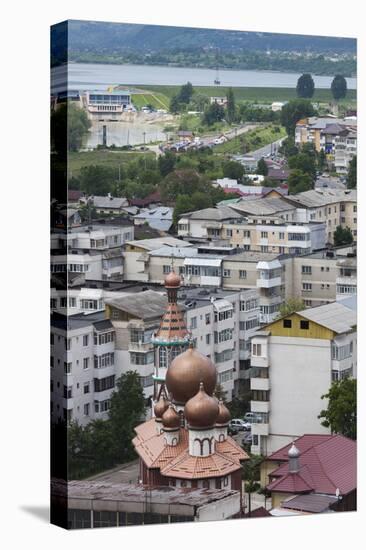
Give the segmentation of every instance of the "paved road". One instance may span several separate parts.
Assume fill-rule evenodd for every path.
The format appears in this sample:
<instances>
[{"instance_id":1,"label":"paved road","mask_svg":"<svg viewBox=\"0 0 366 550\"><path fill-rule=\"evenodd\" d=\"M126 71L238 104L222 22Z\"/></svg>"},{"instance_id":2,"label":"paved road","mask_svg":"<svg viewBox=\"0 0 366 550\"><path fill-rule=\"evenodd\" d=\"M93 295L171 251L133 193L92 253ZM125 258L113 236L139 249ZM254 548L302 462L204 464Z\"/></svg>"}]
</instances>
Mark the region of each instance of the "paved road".
<instances>
[{"instance_id":1,"label":"paved road","mask_svg":"<svg viewBox=\"0 0 366 550\"><path fill-rule=\"evenodd\" d=\"M113 469L88 478L90 480L104 481L111 483L137 483L139 475L139 467L138 460L127 464L123 464Z\"/></svg>"},{"instance_id":2,"label":"paved road","mask_svg":"<svg viewBox=\"0 0 366 550\"><path fill-rule=\"evenodd\" d=\"M254 151L248 153L248 155L254 157L257 161L261 159L260 158L264 157L264 158L269 154L275 153L285 138L282 138L278 140L261 148Z\"/></svg>"},{"instance_id":3,"label":"paved road","mask_svg":"<svg viewBox=\"0 0 366 550\"><path fill-rule=\"evenodd\" d=\"M346 189L346 185L339 180L340 179L336 177L332 177L326 178L320 177L316 180L315 185L315 189L319 188L340 189Z\"/></svg>"}]
</instances>

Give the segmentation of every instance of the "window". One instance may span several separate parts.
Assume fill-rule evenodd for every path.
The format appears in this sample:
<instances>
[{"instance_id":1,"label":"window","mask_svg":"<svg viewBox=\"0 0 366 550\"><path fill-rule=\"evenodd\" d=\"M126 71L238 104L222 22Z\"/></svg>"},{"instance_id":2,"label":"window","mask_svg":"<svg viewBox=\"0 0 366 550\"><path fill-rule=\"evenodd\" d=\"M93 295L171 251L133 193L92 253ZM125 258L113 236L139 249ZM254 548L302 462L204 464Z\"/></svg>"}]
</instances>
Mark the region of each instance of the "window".
<instances>
[{"instance_id":1,"label":"window","mask_svg":"<svg viewBox=\"0 0 366 550\"><path fill-rule=\"evenodd\" d=\"M255 434L253 436L252 442L253 446L258 446L259 441L258 436L259 435Z\"/></svg>"},{"instance_id":2,"label":"window","mask_svg":"<svg viewBox=\"0 0 366 550\"><path fill-rule=\"evenodd\" d=\"M268 238L268 232L266 231L262 231L261 234L261 238Z\"/></svg>"},{"instance_id":3,"label":"window","mask_svg":"<svg viewBox=\"0 0 366 550\"><path fill-rule=\"evenodd\" d=\"M210 336L211 336L210 334L206 334L206 344L209 345L210 343Z\"/></svg>"},{"instance_id":4,"label":"window","mask_svg":"<svg viewBox=\"0 0 366 550\"><path fill-rule=\"evenodd\" d=\"M246 279L247 277L247 271L245 270L239 270L239 278L242 279Z\"/></svg>"},{"instance_id":5,"label":"window","mask_svg":"<svg viewBox=\"0 0 366 550\"><path fill-rule=\"evenodd\" d=\"M54 345L54 335L52 332L50 335L50 345Z\"/></svg>"},{"instance_id":6,"label":"window","mask_svg":"<svg viewBox=\"0 0 366 550\"><path fill-rule=\"evenodd\" d=\"M131 363L137 365L144 365L153 363L154 359L154 352L142 353L134 352L130 352L130 355Z\"/></svg>"},{"instance_id":7,"label":"window","mask_svg":"<svg viewBox=\"0 0 366 550\"><path fill-rule=\"evenodd\" d=\"M109 410L110 406L110 400L108 399L104 401L95 401L94 404L95 411L96 413L105 412Z\"/></svg>"},{"instance_id":8,"label":"window","mask_svg":"<svg viewBox=\"0 0 366 550\"><path fill-rule=\"evenodd\" d=\"M228 278L231 276L231 273L230 269L224 269L223 272L223 277Z\"/></svg>"},{"instance_id":9,"label":"window","mask_svg":"<svg viewBox=\"0 0 366 550\"><path fill-rule=\"evenodd\" d=\"M219 353L215 353L215 362L218 363L222 363L228 361L232 359L233 351L232 349L228 349Z\"/></svg>"},{"instance_id":10,"label":"window","mask_svg":"<svg viewBox=\"0 0 366 550\"><path fill-rule=\"evenodd\" d=\"M251 319L247 321L246 321L245 325L245 329L248 330L252 329L258 326L259 324L259 319L257 318L253 318L255 319Z\"/></svg>"},{"instance_id":11,"label":"window","mask_svg":"<svg viewBox=\"0 0 366 550\"><path fill-rule=\"evenodd\" d=\"M52 309L56 309L57 307L57 299L53 298L51 298L50 303L51 310Z\"/></svg>"},{"instance_id":12,"label":"window","mask_svg":"<svg viewBox=\"0 0 366 550\"><path fill-rule=\"evenodd\" d=\"M85 370L89 368L89 357L85 357L87 358L83 358L83 369Z\"/></svg>"},{"instance_id":13,"label":"window","mask_svg":"<svg viewBox=\"0 0 366 550\"><path fill-rule=\"evenodd\" d=\"M88 394L90 391L90 384L91 383L88 382L84 383L83 392L84 394Z\"/></svg>"},{"instance_id":14,"label":"window","mask_svg":"<svg viewBox=\"0 0 366 550\"><path fill-rule=\"evenodd\" d=\"M67 306L67 298L65 297L61 297L60 300L60 307L62 308L66 308Z\"/></svg>"},{"instance_id":15,"label":"window","mask_svg":"<svg viewBox=\"0 0 366 550\"><path fill-rule=\"evenodd\" d=\"M311 266L303 265L302 266L302 273L305 274L310 274L311 276L312 272L312 268Z\"/></svg>"},{"instance_id":16,"label":"window","mask_svg":"<svg viewBox=\"0 0 366 550\"><path fill-rule=\"evenodd\" d=\"M269 391L261 390L252 390L252 400L255 401L269 401Z\"/></svg>"},{"instance_id":17,"label":"window","mask_svg":"<svg viewBox=\"0 0 366 550\"><path fill-rule=\"evenodd\" d=\"M113 375L100 379L95 378L94 381L94 392L101 392L110 389L114 388L115 384L115 376Z\"/></svg>"},{"instance_id":18,"label":"window","mask_svg":"<svg viewBox=\"0 0 366 550\"><path fill-rule=\"evenodd\" d=\"M101 345L115 341L114 340L114 331L110 331L105 333L94 334L94 344L97 345Z\"/></svg>"},{"instance_id":19,"label":"window","mask_svg":"<svg viewBox=\"0 0 366 550\"><path fill-rule=\"evenodd\" d=\"M197 327L197 317L192 317L191 319L190 328L192 329L196 329Z\"/></svg>"},{"instance_id":20,"label":"window","mask_svg":"<svg viewBox=\"0 0 366 550\"><path fill-rule=\"evenodd\" d=\"M226 235L229 237L233 236L232 235L232 229L226 229Z\"/></svg>"},{"instance_id":21,"label":"window","mask_svg":"<svg viewBox=\"0 0 366 550\"><path fill-rule=\"evenodd\" d=\"M89 335L83 335L83 346L88 346L89 339Z\"/></svg>"},{"instance_id":22,"label":"window","mask_svg":"<svg viewBox=\"0 0 366 550\"><path fill-rule=\"evenodd\" d=\"M302 290L305 291L311 291L312 289L312 284L310 283L303 283L302 286Z\"/></svg>"},{"instance_id":23,"label":"window","mask_svg":"<svg viewBox=\"0 0 366 550\"><path fill-rule=\"evenodd\" d=\"M71 399L72 397L72 386L65 386L64 384L63 389L63 397L66 399Z\"/></svg>"},{"instance_id":24,"label":"window","mask_svg":"<svg viewBox=\"0 0 366 550\"><path fill-rule=\"evenodd\" d=\"M283 327L286 328L292 328L292 320L290 319L284 319L283 322Z\"/></svg>"},{"instance_id":25,"label":"window","mask_svg":"<svg viewBox=\"0 0 366 550\"><path fill-rule=\"evenodd\" d=\"M102 368L114 365L114 354L112 351L111 353L107 353L100 355L95 355L94 358L94 367L97 368Z\"/></svg>"},{"instance_id":26,"label":"window","mask_svg":"<svg viewBox=\"0 0 366 550\"><path fill-rule=\"evenodd\" d=\"M163 265L163 273L165 274L169 274L171 270L171 266L169 265Z\"/></svg>"},{"instance_id":27,"label":"window","mask_svg":"<svg viewBox=\"0 0 366 550\"><path fill-rule=\"evenodd\" d=\"M205 321L206 325L209 325L211 322L211 314L209 313L208 312L205 316Z\"/></svg>"},{"instance_id":28,"label":"window","mask_svg":"<svg viewBox=\"0 0 366 550\"><path fill-rule=\"evenodd\" d=\"M52 369L54 366L54 357L52 356L50 356L50 365Z\"/></svg>"},{"instance_id":29,"label":"window","mask_svg":"<svg viewBox=\"0 0 366 550\"><path fill-rule=\"evenodd\" d=\"M71 348L71 339L69 339L65 338L65 348L68 352Z\"/></svg>"},{"instance_id":30,"label":"window","mask_svg":"<svg viewBox=\"0 0 366 550\"><path fill-rule=\"evenodd\" d=\"M255 356L262 356L261 345L262 344L254 344L253 342L252 347L252 355Z\"/></svg>"},{"instance_id":31,"label":"window","mask_svg":"<svg viewBox=\"0 0 366 550\"><path fill-rule=\"evenodd\" d=\"M261 245L261 252L268 252L268 246L266 245Z\"/></svg>"},{"instance_id":32,"label":"window","mask_svg":"<svg viewBox=\"0 0 366 550\"><path fill-rule=\"evenodd\" d=\"M244 238L250 238L250 231L246 230L244 230L243 233Z\"/></svg>"},{"instance_id":33,"label":"window","mask_svg":"<svg viewBox=\"0 0 366 550\"><path fill-rule=\"evenodd\" d=\"M232 369L230 369L218 374L218 380L220 384L223 383L230 381L233 377L233 373Z\"/></svg>"},{"instance_id":34,"label":"window","mask_svg":"<svg viewBox=\"0 0 366 550\"><path fill-rule=\"evenodd\" d=\"M85 404L84 405L84 416L89 416L90 409L90 405L91 404L87 403Z\"/></svg>"},{"instance_id":35,"label":"window","mask_svg":"<svg viewBox=\"0 0 366 550\"><path fill-rule=\"evenodd\" d=\"M74 297L70 297L69 300L69 307L71 308L75 308L76 306L76 298Z\"/></svg>"},{"instance_id":36,"label":"window","mask_svg":"<svg viewBox=\"0 0 366 550\"><path fill-rule=\"evenodd\" d=\"M308 330L309 328L309 321L305 320L300 320L300 329L304 330Z\"/></svg>"},{"instance_id":37,"label":"window","mask_svg":"<svg viewBox=\"0 0 366 550\"><path fill-rule=\"evenodd\" d=\"M279 238L280 240L284 240L285 238L285 233L283 232L279 232Z\"/></svg>"},{"instance_id":38,"label":"window","mask_svg":"<svg viewBox=\"0 0 366 550\"><path fill-rule=\"evenodd\" d=\"M81 299L80 301L80 305L81 309L85 310L92 309L92 310L97 309L98 304L97 300Z\"/></svg>"},{"instance_id":39,"label":"window","mask_svg":"<svg viewBox=\"0 0 366 550\"><path fill-rule=\"evenodd\" d=\"M72 370L72 363L70 362L64 362L64 374L71 374Z\"/></svg>"}]
</instances>

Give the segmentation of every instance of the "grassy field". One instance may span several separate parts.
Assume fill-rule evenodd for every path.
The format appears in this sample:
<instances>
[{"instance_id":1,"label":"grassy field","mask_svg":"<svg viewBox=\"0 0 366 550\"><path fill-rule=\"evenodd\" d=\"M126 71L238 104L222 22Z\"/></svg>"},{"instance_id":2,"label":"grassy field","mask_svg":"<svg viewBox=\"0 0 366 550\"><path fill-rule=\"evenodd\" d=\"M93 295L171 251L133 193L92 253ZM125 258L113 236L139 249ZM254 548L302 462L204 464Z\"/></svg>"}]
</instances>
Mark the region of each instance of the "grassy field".
<instances>
[{"instance_id":1,"label":"grassy field","mask_svg":"<svg viewBox=\"0 0 366 550\"><path fill-rule=\"evenodd\" d=\"M124 163L135 159L141 156L149 155L155 157L155 153L150 152L120 151L102 150L92 150L94 151L82 152L73 152L69 153L69 171L73 176L77 176L80 170L83 166L96 165L102 165L118 169L118 166Z\"/></svg>"},{"instance_id":2,"label":"grassy field","mask_svg":"<svg viewBox=\"0 0 366 550\"><path fill-rule=\"evenodd\" d=\"M162 109L169 110L169 104L170 100L167 96L159 92L154 92L147 90L146 93L136 94L132 94L132 103L139 109L147 105L152 105L156 109Z\"/></svg>"},{"instance_id":3,"label":"grassy field","mask_svg":"<svg viewBox=\"0 0 366 550\"><path fill-rule=\"evenodd\" d=\"M270 103L274 101L285 101L297 98L296 91L294 88L262 88L240 87L233 87L234 94L237 101L253 101L261 103ZM178 92L180 88L179 86L140 86L139 84L138 88L144 90L148 90L157 94L161 94L169 104L170 98ZM210 87L203 87L195 86L194 88L199 94L210 96L220 96L225 95L227 88L214 86ZM313 102L327 103L333 100L330 89L317 89L312 99ZM341 100L340 104L356 104L356 90L349 90L345 99Z\"/></svg>"},{"instance_id":4,"label":"grassy field","mask_svg":"<svg viewBox=\"0 0 366 550\"><path fill-rule=\"evenodd\" d=\"M276 125L268 125L268 126L251 130L227 142L221 144L214 147L213 151L216 153L243 153L244 144L246 152L253 151L279 139L286 136L286 132L283 127ZM275 128L279 128L280 131L275 131Z\"/></svg>"}]
</instances>

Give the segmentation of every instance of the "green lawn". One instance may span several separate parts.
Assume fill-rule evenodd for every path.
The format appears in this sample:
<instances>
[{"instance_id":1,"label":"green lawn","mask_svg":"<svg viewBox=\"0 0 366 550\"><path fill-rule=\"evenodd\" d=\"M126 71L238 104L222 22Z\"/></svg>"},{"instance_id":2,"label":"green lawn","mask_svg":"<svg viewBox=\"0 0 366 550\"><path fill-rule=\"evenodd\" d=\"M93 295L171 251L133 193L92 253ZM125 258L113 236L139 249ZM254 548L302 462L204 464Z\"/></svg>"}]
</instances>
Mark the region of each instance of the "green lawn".
<instances>
[{"instance_id":1,"label":"green lawn","mask_svg":"<svg viewBox=\"0 0 366 550\"><path fill-rule=\"evenodd\" d=\"M281 126L271 124L267 126L249 131L229 141L214 147L213 151L216 153L242 153L245 145L245 151L248 152L253 151L286 136L286 130ZM280 128L279 132L275 132L275 128Z\"/></svg>"},{"instance_id":2,"label":"green lawn","mask_svg":"<svg viewBox=\"0 0 366 550\"><path fill-rule=\"evenodd\" d=\"M152 105L156 109L163 109L168 110L170 101L169 97L157 91L155 92L147 90L146 93L136 94L132 94L132 104L139 109L147 105Z\"/></svg>"},{"instance_id":3,"label":"green lawn","mask_svg":"<svg viewBox=\"0 0 366 550\"><path fill-rule=\"evenodd\" d=\"M262 88L240 87L233 87L234 94L237 101L253 101L261 103L270 103L274 101L285 101L293 99L297 97L295 88ZM158 86L160 85L143 86L139 85L138 89L147 90L162 94L169 103L169 99L179 91L180 86ZM226 94L227 87L205 87L195 86L194 88L199 94L210 96L222 96ZM329 102L333 100L330 89L317 89L311 101L318 102ZM357 95L356 90L349 90L345 99L340 101L341 104L355 104Z\"/></svg>"},{"instance_id":4,"label":"green lawn","mask_svg":"<svg viewBox=\"0 0 366 550\"><path fill-rule=\"evenodd\" d=\"M137 158L142 155L144 156L149 155L155 157L155 153L151 152L125 151L97 150L85 152L69 152L68 163L69 174L70 172L76 177L83 166L96 165L101 165L111 167L118 169L119 165Z\"/></svg>"}]
</instances>

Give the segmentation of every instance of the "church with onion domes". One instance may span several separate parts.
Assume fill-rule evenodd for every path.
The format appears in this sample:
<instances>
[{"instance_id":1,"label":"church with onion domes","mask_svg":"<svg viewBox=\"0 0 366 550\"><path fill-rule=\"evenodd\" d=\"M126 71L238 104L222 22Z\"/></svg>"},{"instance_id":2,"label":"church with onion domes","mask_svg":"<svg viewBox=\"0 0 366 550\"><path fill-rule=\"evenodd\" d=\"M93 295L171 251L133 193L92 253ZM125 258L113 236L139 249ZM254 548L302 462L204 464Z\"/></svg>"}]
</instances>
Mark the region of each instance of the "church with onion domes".
<instances>
[{"instance_id":1,"label":"church with onion domes","mask_svg":"<svg viewBox=\"0 0 366 550\"><path fill-rule=\"evenodd\" d=\"M160 357L164 343L176 341L177 345L172 347L166 344L169 353L163 352L168 359L163 367L158 363L156 380L159 384L154 405L152 418L135 428L136 434L132 442L140 460L140 480L143 485L152 487L163 486L209 489L225 489L239 491L241 500L242 483L241 474L243 462L249 458L246 452L227 434L231 415L222 400L218 400L214 394L217 381L216 367L211 360L194 349L189 339L189 335L177 304L177 290L180 285L180 277L172 271L166 278L165 283L168 294L168 306L155 340L158 349L157 356Z\"/></svg>"}]
</instances>

